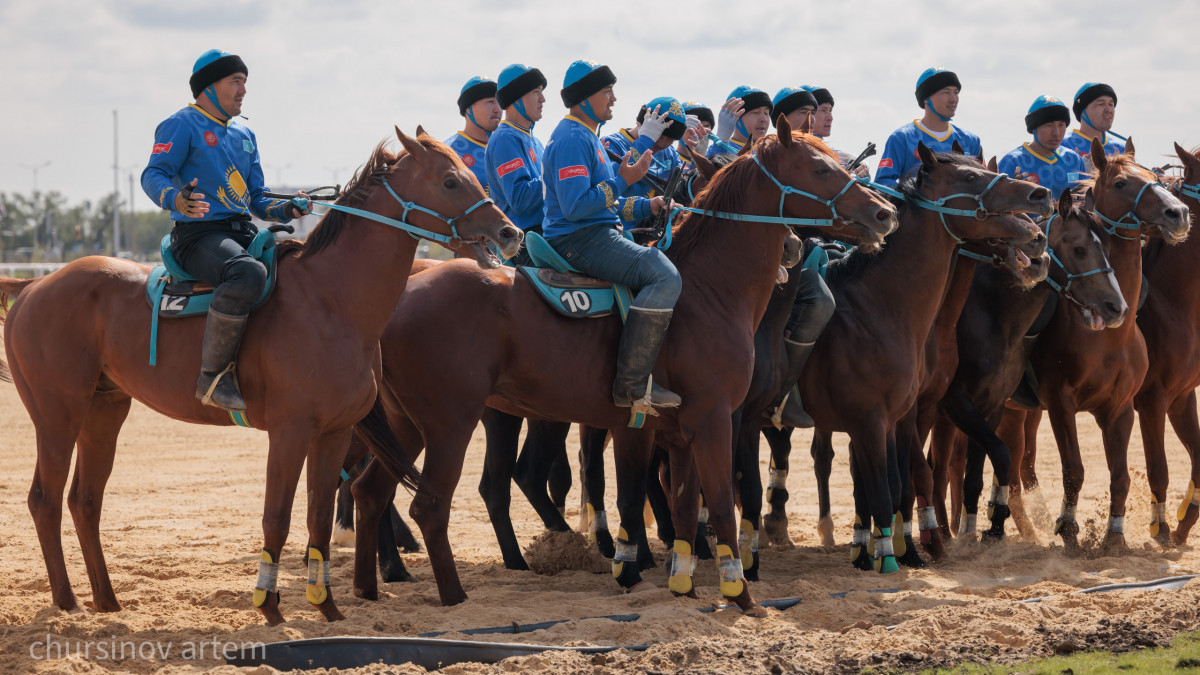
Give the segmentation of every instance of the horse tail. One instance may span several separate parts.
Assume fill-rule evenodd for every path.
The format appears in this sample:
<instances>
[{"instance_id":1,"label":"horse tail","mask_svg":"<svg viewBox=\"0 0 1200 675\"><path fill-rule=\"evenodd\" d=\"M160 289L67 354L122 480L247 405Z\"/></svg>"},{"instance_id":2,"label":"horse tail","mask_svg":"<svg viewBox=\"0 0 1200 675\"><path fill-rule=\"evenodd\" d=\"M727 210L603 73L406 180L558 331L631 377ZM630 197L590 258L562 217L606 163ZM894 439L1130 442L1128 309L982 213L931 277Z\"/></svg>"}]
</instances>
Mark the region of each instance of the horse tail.
<instances>
[{"instance_id":1,"label":"horse tail","mask_svg":"<svg viewBox=\"0 0 1200 675\"><path fill-rule=\"evenodd\" d=\"M8 308L12 301L23 289L34 281L33 279L23 280L6 277L0 277L0 345L3 345L2 332L3 326L7 317ZM12 381L10 369L2 356L4 352L0 351L0 381L8 382Z\"/></svg>"},{"instance_id":2,"label":"horse tail","mask_svg":"<svg viewBox=\"0 0 1200 675\"><path fill-rule=\"evenodd\" d=\"M381 399L378 395L370 412L354 426L354 431L389 472L403 485L408 489L415 492L424 481L423 476L402 448L398 439L388 423Z\"/></svg>"}]
</instances>

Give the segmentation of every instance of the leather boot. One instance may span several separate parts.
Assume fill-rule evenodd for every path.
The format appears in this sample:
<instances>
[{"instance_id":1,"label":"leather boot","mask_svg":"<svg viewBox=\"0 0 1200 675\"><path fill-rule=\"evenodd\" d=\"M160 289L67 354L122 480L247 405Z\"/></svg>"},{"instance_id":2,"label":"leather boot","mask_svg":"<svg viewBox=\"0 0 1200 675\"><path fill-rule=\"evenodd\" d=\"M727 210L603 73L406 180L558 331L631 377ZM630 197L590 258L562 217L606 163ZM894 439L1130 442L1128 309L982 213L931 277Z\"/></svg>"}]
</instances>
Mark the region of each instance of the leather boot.
<instances>
[{"instance_id":1,"label":"leather boot","mask_svg":"<svg viewBox=\"0 0 1200 675\"><path fill-rule=\"evenodd\" d=\"M673 313L673 310L653 310L631 307L620 340L616 377L613 386L613 396L615 404L620 407L630 407L645 396L648 380L665 337L665 333ZM681 400L678 395L653 383L650 393L651 406L663 408L679 407Z\"/></svg>"},{"instance_id":2,"label":"leather boot","mask_svg":"<svg viewBox=\"0 0 1200 675\"><path fill-rule=\"evenodd\" d=\"M209 308L202 351L201 373L197 383L196 396L204 404L235 412L246 411L246 403L242 398L235 374L236 357L248 315L235 316L225 314Z\"/></svg>"},{"instance_id":3,"label":"leather boot","mask_svg":"<svg viewBox=\"0 0 1200 675\"><path fill-rule=\"evenodd\" d=\"M776 427L787 426L798 428L814 428L815 421L805 412L799 397L799 391L794 385L798 380L808 359L814 348L816 342L800 343L785 339L784 341L787 358L787 369L784 381L787 387L783 393L788 396L785 404L782 395L771 408L771 421Z\"/></svg>"}]
</instances>

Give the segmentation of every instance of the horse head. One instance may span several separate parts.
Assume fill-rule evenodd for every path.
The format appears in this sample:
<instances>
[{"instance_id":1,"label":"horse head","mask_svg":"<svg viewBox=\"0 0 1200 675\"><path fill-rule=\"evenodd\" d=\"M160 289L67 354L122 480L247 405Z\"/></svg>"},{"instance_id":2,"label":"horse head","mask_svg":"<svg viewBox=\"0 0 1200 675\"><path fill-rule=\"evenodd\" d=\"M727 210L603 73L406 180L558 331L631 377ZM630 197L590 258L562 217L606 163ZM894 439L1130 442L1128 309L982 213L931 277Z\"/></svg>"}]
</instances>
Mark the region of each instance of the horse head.
<instances>
[{"instance_id":1,"label":"horse head","mask_svg":"<svg viewBox=\"0 0 1200 675\"><path fill-rule=\"evenodd\" d=\"M1032 213L1048 217L1054 210L1049 189L997 173L994 162L987 168L976 158L954 153L935 153L922 143L917 146L921 164L915 175L901 185L911 203L938 213L945 229L959 241L988 241L995 247L1014 246L1035 242L1044 235L1025 214ZM1022 256L1014 253L1015 259L1020 260Z\"/></svg>"},{"instance_id":2,"label":"horse head","mask_svg":"<svg viewBox=\"0 0 1200 675\"><path fill-rule=\"evenodd\" d=\"M805 192L788 198L786 192L780 202L781 216L805 219L833 217L834 223L819 234L824 237L854 242L867 249L881 247L884 237L898 226L897 209L886 200L854 179L841 165L837 157L819 138L803 132L793 132L785 117L781 116L777 123L777 136L764 138L757 145L763 167L771 173L780 184Z\"/></svg>"},{"instance_id":3,"label":"horse head","mask_svg":"<svg viewBox=\"0 0 1200 675\"><path fill-rule=\"evenodd\" d=\"M1172 246L1186 240L1190 227L1189 209L1159 182L1157 175L1136 163L1134 146L1131 137L1127 142L1124 154L1107 157L1097 138L1092 141L1091 159L1096 168L1095 191L1096 210L1108 225L1110 234L1128 239L1142 235L1159 236Z\"/></svg>"},{"instance_id":4,"label":"horse head","mask_svg":"<svg viewBox=\"0 0 1200 675\"><path fill-rule=\"evenodd\" d=\"M1089 329L1100 330L1106 327L1118 327L1124 322L1129 310L1107 257L1106 244L1109 240L1103 224L1090 207L1091 191L1083 205L1076 204L1071 194L1065 191L1060 199L1056 215L1043 223L1047 230L1048 247L1056 263L1050 273L1049 283L1065 299L1072 303Z\"/></svg>"},{"instance_id":5,"label":"horse head","mask_svg":"<svg viewBox=\"0 0 1200 675\"><path fill-rule=\"evenodd\" d=\"M486 242L492 242L503 256L512 257L519 251L523 234L487 197L483 188L473 174L450 148L427 134L418 125L416 138L408 136L397 127L396 135L407 152L395 162L385 179L387 185L411 205L418 205L413 214L408 205L400 219L411 218L425 228L452 238L446 247L468 255L484 268L499 267L500 261L487 249Z\"/></svg>"},{"instance_id":6,"label":"horse head","mask_svg":"<svg viewBox=\"0 0 1200 675\"><path fill-rule=\"evenodd\" d=\"M1025 243L1013 244L993 240L964 242L961 247L972 257L979 259L986 256L994 267L1008 271L1012 276L1012 281L1018 286L1026 289L1031 288L1045 279L1049 271L1050 263L1046 237L1042 234ZM993 156L986 166L990 172L997 172L996 158Z\"/></svg>"}]
</instances>

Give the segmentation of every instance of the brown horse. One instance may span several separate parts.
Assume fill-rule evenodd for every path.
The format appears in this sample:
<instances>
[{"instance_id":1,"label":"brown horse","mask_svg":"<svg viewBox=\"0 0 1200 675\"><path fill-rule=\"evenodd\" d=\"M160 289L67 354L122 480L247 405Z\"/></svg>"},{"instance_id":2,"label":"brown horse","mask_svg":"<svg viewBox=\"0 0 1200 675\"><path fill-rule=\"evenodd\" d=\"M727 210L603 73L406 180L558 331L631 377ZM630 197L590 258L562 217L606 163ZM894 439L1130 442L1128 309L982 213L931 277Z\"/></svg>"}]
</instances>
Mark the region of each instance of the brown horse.
<instances>
[{"instance_id":1,"label":"brown horse","mask_svg":"<svg viewBox=\"0 0 1200 675\"><path fill-rule=\"evenodd\" d=\"M1095 210L1107 224L1111 237L1109 259L1129 311L1122 325L1095 332L1082 325L1075 310L1060 302L1053 319L1039 337L1030 359L1038 379L1038 395L1049 414L1062 463L1064 497L1061 511L1053 532L1060 535L1069 554L1079 552L1075 511L1084 476L1075 419L1077 412L1090 411L1101 429L1110 476L1110 515L1103 547L1117 552L1124 547L1124 514L1129 482L1127 450L1134 419L1133 397L1141 385L1148 367L1146 344L1136 324L1137 305L1142 283L1142 235L1160 237L1170 245L1184 241L1190 226L1188 208L1161 186L1153 173L1135 162L1133 142L1127 142L1125 154L1106 158L1102 147L1094 140L1091 156L1097 170L1094 189ZM1025 447L1025 410L1007 409L998 434L1012 453L1014 462L1023 466L1021 454L1031 459L1034 447ZM1019 493L1023 470L1010 483L1010 492Z\"/></svg>"},{"instance_id":2,"label":"brown horse","mask_svg":"<svg viewBox=\"0 0 1200 675\"><path fill-rule=\"evenodd\" d=\"M1134 400L1140 423L1150 485L1153 494L1151 534L1165 545L1168 536L1177 544L1183 544L1200 514L1200 497L1195 489L1200 480L1200 423L1197 418L1196 388L1200 385L1200 276L1195 269L1200 253L1200 236L1175 247L1167 247L1162 240L1150 240L1143 253L1144 272L1151 290L1144 305L1138 312L1137 323L1146 341L1149 364L1145 379ZM1168 477L1164 443L1165 421L1168 414L1173 428L1190 455L1192 468L1188 490L1178 512L1178 527L1171 533L1165 517ZM1183 184L1175 186L1175 193L1181 197L1195 219L1200 211L1200 155L1188 152L1176 144L1176 151L1184 166Z\"/></svg>"},{"instance_id":3,"label":"brown horse","mask_svg":"<svg viewBox=\"0 0 1200 675\"><path fill-rule=\"evenodd\" d=\"M810 135L792 132L783 119L777 136L768 136L720 172L695 202L705 213L684 215L667 253L681 273L683 288L654 378L682 396L682 406L647 420L645 429L628 429L629 411L613 406L609 390L621 326L618 317L586 320L564 318L550 310L525 281L504 270L486 272L449 262L413 278L383 337L385 385L381 392L400 442L411 455L425 446L424 484L410 510L424 536L444 605L465 600L446 534L452 496L469 439L487 405L514 415L580 423L613 430L618 471L621 524L614 574L626 588L641 580L629 550L640 534L646 461L655 438L671 449L673 481L698 474L718 536L721 591L748 613L761 613L739 569L731 474L731 412L743 400L750 382L754 332L774 287L788 229L777 224L731 220L716 213L743 213L759 219L829 217L832 198L839 195L830 235L877 246L895 224L895 209L850 178L824 144ZM355 586L366 597L376 596L373 531L393 480L373 464L354 485L362 525L357 530ZM690 564L699 495L679 497L675 514L676 552ZM784 186L796 186L821 196L819 200L784 196L772 177ZM671 590L694 595L690 574L684 565ZM447 305L460 310L453 323L438 318ZM446 363L467 363L448 371Z\"/></svg>"},{"instance_id":4,"label":"brown horse","mask_svg":"<svg viewBox=\"0 0 1200 675\"><path fill-rule=\"evenodd\" d=\"M328 590L328 565L334 494L353 426L373 408L380 357L378 340L405 287L418 240L398 226L418 228L433 236L455 234L481 265L497 264L482 248L488 239L509 254L517 251L522 235L486 197L470 171L450 149L419 131L416 140L396 130L405 151L395 155L381 144L336 204L393 221L391 227L338 211L325 217L304 243L286 242L279 246L278 284L272 299L256 312L245 334L239 364L248 421L270 435L263 521L264 545L254 603L271 625L283 621L275 580L300 472L307 458L309 583L305 595L329 621L343 618ZM5 322L5 341L12 378L37 430L37 465L28 499L46 563L55 605L70 611L78 608L65 567L60 531L62 500L73 447L79 447L68 501L92 587L94 607L102 612L119 610L101 548L99 525L104 488L112 468L117 437L133 398L174 419L213 425L232 424L226 411L201 405L192 394L204 324L203 317L164 321L160 329L162 349L155 367L149 365L151 312L146 300L147 266L120 259L89 256L35 281L0 279L0 293L17 295ZM415 474L407 458L383 456L391 469L413 481Z\"/></svg>"},{"instance_id":5,"label":"brown horse","mask_svg":"<svg viewBox=\"0 0 1200 675\"><path fill-rule=\"evenodd\" d=\"M901 216L903 224L891 237L883 252L872 258L856 251L829 267L827 279L838 305L799 381L800 395L819 430L848 432L851 437L851 459L859 523L855 527L855 559L860 561L869 542L866 538L871 521L875 521L876 570L883 572L896 570L890 528L901 498L901 478L895 444L895 427L917 401L929 340L950 279L952 257L960 241L998 239L1024 244L1041 234L1021 212L1051 212L1049 190L990 172L976 160L959 155L933 153L922 144L918 150L922 164L915 176L901 185L905 200ZM977 209L961 209L973 199Z\"/></svg>"}]
</instances>

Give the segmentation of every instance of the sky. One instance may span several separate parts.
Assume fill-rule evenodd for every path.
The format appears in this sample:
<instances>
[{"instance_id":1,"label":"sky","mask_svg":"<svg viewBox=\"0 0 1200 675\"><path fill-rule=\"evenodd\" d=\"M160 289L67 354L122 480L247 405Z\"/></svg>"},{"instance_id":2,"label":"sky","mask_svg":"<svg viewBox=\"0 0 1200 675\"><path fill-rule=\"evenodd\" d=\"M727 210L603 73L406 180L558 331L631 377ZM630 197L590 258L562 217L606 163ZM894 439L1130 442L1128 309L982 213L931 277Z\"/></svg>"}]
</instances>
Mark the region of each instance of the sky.
<instances>
[{"instance_id":1,"label":"sky","mask_svg":"<svg viewBox=\"0 0 1200 675\"><path fill-rule=\"evenodd\" d=\"M1032 100L1044 93L1069 101L1084 81L1112 84L1119 97L1114 131L1134 137L1142 163L1164 165L1174 140L1189 148L1200 144L1200 39L1200 3L1152 0L1061 2L1025 0L790 1L596 2L513 0L392 1L368 0L181 3L156 0L0 0L0 58L5 65L0 108L0 192L28 193L36 188L61 191L71 201L100 199L114 190L114 109L117 113L118 188L124 201L150 155L156 124L191 101L188 80L195 59L211 47L239 54L250 69L242 120L256 133L268 186L306 187L346 181L382 138L395 138L393 125L413 134L418 124L441 140L463 127L455 102L461 86L474 75L496 78L503 67L516 61L541 68L549 81L544 118L533 131L545 142L564 112L558 92L567 66L584 57L609 65L617 77L615 118L601 129L604 134L632 125L640 104L660 95L702 100L715 110L735 87L746 83L773 94L782 87L815 84L829 88L837 103L830 144L855 156L870 140L882 146L891 131L921 115L913 94L917 77L928 66L955 70L964 86L955 123L980 135L986 155L1002 155L1028 139L1022 120ZM135 208L155 208L136 184Z\"/></svg>"}]
</instances>

